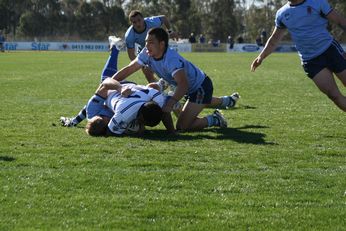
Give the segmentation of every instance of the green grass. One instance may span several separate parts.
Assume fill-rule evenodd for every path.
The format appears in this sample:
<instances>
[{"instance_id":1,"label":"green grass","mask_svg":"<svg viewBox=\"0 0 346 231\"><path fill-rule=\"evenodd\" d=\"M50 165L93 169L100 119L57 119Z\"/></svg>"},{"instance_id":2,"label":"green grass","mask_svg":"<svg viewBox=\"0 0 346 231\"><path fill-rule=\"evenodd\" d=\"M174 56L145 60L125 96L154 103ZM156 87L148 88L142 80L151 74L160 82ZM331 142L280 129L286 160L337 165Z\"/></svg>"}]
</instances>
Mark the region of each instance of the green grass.
<instances>
[{"instance_id":1,"label":"green grass","mask_svg":"<svg viewBox=\"0 0 346 231\"><path fill-rule=\"evenodd\" d=\"M203 69L213 79L215 95L226 95L238 90L242 97L236 109L224 111L229 123L229 129L207 129L201 132L186 133L173 137L167 137L162 125L152 129L145 137L97 138L87 136L83 128L85 121L75 129L59 127L58 120L61 115L71 116L79 111L96 89L101 71L108 53L15 52L0 54L0 188L0 230L232 230L346 230L346 144L345 115L304 76L297 54L272 54L254 74L249 71L251 63L256 54L187 53L183 55ZM140 72L128 79L145 84L144 78ZM128 63L128 59L123 52L120 57L120 67ZM208 114L213 110L205 110L202 114Z\"/></svg>"}]
</instances>

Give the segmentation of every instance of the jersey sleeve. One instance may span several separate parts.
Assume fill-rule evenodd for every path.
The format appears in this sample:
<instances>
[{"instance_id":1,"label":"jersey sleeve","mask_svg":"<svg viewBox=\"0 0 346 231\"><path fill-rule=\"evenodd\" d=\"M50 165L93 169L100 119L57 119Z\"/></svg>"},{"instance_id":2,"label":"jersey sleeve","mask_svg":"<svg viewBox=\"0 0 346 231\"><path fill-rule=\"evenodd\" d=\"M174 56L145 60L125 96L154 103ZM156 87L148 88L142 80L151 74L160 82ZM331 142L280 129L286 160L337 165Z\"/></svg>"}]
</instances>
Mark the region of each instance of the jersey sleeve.
<instances>
[{"instance_id":1,"label":"jersey sleeve","mask_svg":"<svg viewBox=\"0 0 346 231\"><path fill-rule=\"evenodd\" d=\"M275 26L280 29L284 29L287 27L283 24L282 19L282 15L279 10L276 14L275 21Z\"/></svg>"},{"instance_id":2,"label":"jersey sleeve","mask_svg":"<svg viewBox=\"0 0 346 231\"><path fill-rule=\"evenodd\" d=\"M155 102L162 108L165 102L165 97L162 93L157 90L152 88L148 88L149 90L149 94L151 98L151 100L153 100Z\"/></svg>"},{"instance_id":3,"label":"jersey sleeve","mask_svg":"<svg viewBox=\"0 0 346 231\"><path fill-rule=\"evenodd\" d=\"M144 66L148 64L149 62L149 57L146 52L147 52L147 48L144 48L137 56L137 62L142 66Z\"/></svg>"},{"instance_id":4,"label":"jersey sleeve","mask_svg":"<svg viewBox=\"0 0 346 231\"><path fill-rule=\"evenodd\" d=\"M146 21L150 24L150 28L157 27L161 27L163 23L162 16L154 16L146 18Z\"/></svg>"},{"instance_id":5,"label":"jersey sleeve","mask_svg":"<svg viewBox=\"0 0 346 231\"><path fill-rule=\"evenodd\" d=\"M111 119L108 124L108 127L109 131L115 134L119 135L124 133L125 132L128 125L128 123L122 118L121 114L115 114Z\"/></svg>"},{"instance_id":6,"label":"jersey sleeve","mask_svg":"<svg viewBox=\"0 0 346 231\"><path fill-rule=\"evenodd\" d=\"M184 69L185 65L185 63L183 59L182 59L178 56L172 56L169 60L168 64L167 65L169 74L170 72L172 77L173 77L177 71L182 70L180 69Z\"/></svg>"},{"instance_id":7,"label":"jersey sleeve","mask_svg":"<svg viewBox=\"0 0 346 231\"><path fill-rule=\"evenodd\" d=\"M320 0L321 13L326 16L327 15L333 10L331 6L330 5L327 0Z\"/></svg>"},{"instance_id":8,"label":"jersey sleeve","mask_svg":"<svg viewBox=\"0 0 346 231\"><path fill-rule=\"evenodd\" d=\"M132 30L133 27L132 26L126 31L125 35L125 39L126 47L130 49L131 49L135 48L135 40L133 30L132 32L133 28Z\"/></svg>"}]
</instances>

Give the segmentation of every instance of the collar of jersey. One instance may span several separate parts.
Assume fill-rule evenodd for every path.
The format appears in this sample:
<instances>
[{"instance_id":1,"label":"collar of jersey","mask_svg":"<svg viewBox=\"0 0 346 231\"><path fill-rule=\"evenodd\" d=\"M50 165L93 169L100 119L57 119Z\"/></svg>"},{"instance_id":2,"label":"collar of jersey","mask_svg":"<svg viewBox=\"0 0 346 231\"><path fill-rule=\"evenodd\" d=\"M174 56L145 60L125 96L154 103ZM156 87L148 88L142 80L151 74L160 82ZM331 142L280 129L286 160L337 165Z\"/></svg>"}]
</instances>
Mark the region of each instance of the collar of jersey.
<instances>
[{"instance_id":1,"label":"collar of jersey","mask_svg":"<svg viewBox=\"0 0 346 231\"><path fill-rule=\"evenodd\" d=\"M140 34L144 33L146 31L147 25L145 21L145 28L142 32L138 32L133 26L133 30L136 32L134 33Z\"/></svg>"},{"instance_id":2,"label":"collar of jersey","mask_svg":"<svg viewBox=\"0 0 346 231\"><path fill-rule=\"evenodd\" d=\"M161 57L156 59L157 58L152 58L156 61L158 61L162 60L167 52L167 48L166 48L162 56Z\"/></svg>"},{"instance_id":3,"label":"collar of jersey","mask_svg":"<svg viewBox=\"0 0 346 231\"><path fill-rule=\"evenodd\" d=\"M307 1L305 0L300 3L296 4L289 4L290 7L293 7L301 5L305 3Z\"/></svg>"}]
</instances>

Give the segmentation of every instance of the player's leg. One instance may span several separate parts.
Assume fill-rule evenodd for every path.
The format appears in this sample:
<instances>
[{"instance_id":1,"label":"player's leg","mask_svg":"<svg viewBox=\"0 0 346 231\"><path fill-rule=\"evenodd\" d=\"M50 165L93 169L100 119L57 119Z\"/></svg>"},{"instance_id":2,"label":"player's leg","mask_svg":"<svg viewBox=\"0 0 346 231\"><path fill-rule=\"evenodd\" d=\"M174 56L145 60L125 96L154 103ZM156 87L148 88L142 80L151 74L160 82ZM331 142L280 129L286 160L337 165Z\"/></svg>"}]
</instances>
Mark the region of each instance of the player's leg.
<instances>
[{"instance_id":1,"label":"player's leg","mask_svg":"<svg viewBox=\"0 0 346 231\"><path fill-rule=\"evenodd\" d=\"M341 110L346 111L346 97L342 95L338 87L331 71L326 68L324 68L324 69L314 76L313 80L316 85L320 90L322 92L328 96Z\"/></svg>"},{"instance_id":2,"label":"player's leg","mask_svg":"<svg viewBox=\"0 0 346 231\"><path fill-rule=\"evenodd\" d=\"M219 97L212 97L212 99L211 103L206 105L206 107L211 108L223 109L227 109L235 107L236 103L240 98L240 96L238 92L235 92L231 94L231 95Z\"/></svg>"},{"instance_id":3,"label":"player's leg","mask_svg":"<svg viewBox=\"0 0 346 231\"><path fill-rule=\"evenodd\" d=\"M205 106L206 105L202 104L193 103L188 100L184 106L182 110L179 115L176 126L177 130L183 130L181 131L192 130L200 130L208 126L208 120L205 118L199 118L197 117L201 111L202 111Z\"/></svg>"},{"instance_id":4,"label":"player's leg","mask_svg":"<svg viewBox=\"0 0 346 231\"><path fill-rule=\"evenodd\" d=\"M104 86L100 85L95 94L89 100L86 106L86 109L88 122L86 125L86 132L90 135L98 136L101 135L106 135L107 127L109 120L113 115L113 112L107 108L104 107L104 101L106 100L107 96L107 90Z\"/></svg>"},{"instance_id":5,"label":"player's leg","mask_svg":"<svg viewBox=\"0 0 346 231\"><path fill-rule=\"evenodd\" d=\"M336 75L345 87L346 87L346 53L338 42L334 40L331 46L333 48L331 51L329 56L330 68Z\"/></svg>"},{"instance_id":6,"label":"player's leg","mask_svg":"<svg viewBox=\"0 0 346 231\"><path fill-rule=\"evenodd\" d=\"M101 73L101 82L103 82L103 80L109 77L111 77L116 73L118 69L117 64L118 66L118 61L119 51L123 48L125 44L122 40L123 39L113 36L109 36L110 52L110 54Z\"/></svg>"},{"instance_id":7,"label":"player's leg","mask_svg":"<svg viewBox=\"0 0 346 231\"><path fill-rule=\"evenodd\" d=\"M228 96L217 97L213 97L211 103L206 106L209 108L225 109L234 108L237 102L240 98L240 96L238 92L235 92Z\"/></svg>"},{"instance_id":8,"label":"player's leg","mask_svg":"<svg viewBox=\"0 0 346 231\"><path fill-rule=\"evenodd\" d=\"M103 80L110 77L111 77L116 73L118 69L117 68L118 60L119 50L114 47L112 47L110 53L110 54L107 60L101 73L101 82L105 81Z\"/></svg>"},{"instance_id":9,"label":"player's leg","mask_svg":"<svg viewBox=\"0 0 346 231\"><path fill-rule=\"evenodd\" d=\"M343 84L344 87L346 87L346 70L343 71L339 73L336 73L336 75Z\"/></svg>"},{"instance_id":10,"label":"player's leg","mask_svg":"<svg viewBox=\"0 0 346 231\"><path fill-rule=\"evenodd\" d=\"M182 111L180 112L176 126L177 130L183 131L192 130L190 131L197 130L201 130L207 127L211 127L215 126L222 127L227 127L227 122L223 115L222 115L220 111L216 110L211 114L202 118L198 116L200 112L204 109L205 105L203 104L199 104L193 103L188 100L184 106Z\"/></svg>"},{"instance_id":11,"label":"player's leg","mask_svg":"<svg viewBox=\"0 0 346 231\"><path fill-rule=\"evenodd\" d=\"M178 130L200 130L204 128L214 126L227 127L227 122L219 111L216 111L212 114L202 118L198 117L199 113L203 110L205 106L211 103L212 99L213 88L211 80L207 77L204 81L199 89L195 92L189 95L189 99L185 104L179 115L176 126Z\"/></svg>"},{"instance_id":12,"label":"player's leg","mask_svg":"<svg viewBox=\"0 0 346 231\"><path fill-rule=\"evenodd\" d=\"M308 77L312 79L318 88L332 100L341 110L346 111L346 97L342 95L338 87L334 78L333 73L337 73L337 75L344 83L345 79L346 61L343 55L344 52L341 46L335 41L333 41L329 48L324 52L320 55L312 59L303 62L303 67Z\"/></svg>"}]
</instances>

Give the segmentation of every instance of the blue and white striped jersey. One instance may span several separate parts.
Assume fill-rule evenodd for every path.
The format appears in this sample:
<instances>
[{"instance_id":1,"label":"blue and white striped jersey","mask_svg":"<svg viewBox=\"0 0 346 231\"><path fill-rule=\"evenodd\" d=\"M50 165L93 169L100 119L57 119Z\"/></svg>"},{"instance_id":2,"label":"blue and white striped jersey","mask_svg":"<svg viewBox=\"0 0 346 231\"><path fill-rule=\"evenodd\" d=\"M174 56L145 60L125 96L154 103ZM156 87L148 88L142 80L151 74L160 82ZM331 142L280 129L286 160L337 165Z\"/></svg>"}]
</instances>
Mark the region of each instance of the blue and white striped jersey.
<instances>
[{"instance_id":1,"label":"blue and white striped jersey","mask_svg":"<svg viewBox=\"0 0 346 231\"><path fill-rule=\"evenodd\" d=\"M127 97L122 97L120 93L116 91L112 91L108 96L104 104L113 111L114 115L111 119L108 125L109 130L113 133L118 134L123 134L126 130L131 122L137 118L138 111L143 104L150 101L155 101L162 108L165 101L165 96L162 95L158 90L144 86L134 85L129 85L126 87L130 87L133 93Z\"/></svg>"}]
</instances>

